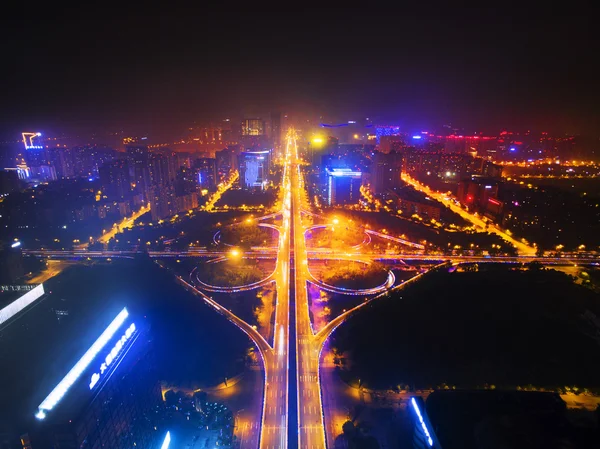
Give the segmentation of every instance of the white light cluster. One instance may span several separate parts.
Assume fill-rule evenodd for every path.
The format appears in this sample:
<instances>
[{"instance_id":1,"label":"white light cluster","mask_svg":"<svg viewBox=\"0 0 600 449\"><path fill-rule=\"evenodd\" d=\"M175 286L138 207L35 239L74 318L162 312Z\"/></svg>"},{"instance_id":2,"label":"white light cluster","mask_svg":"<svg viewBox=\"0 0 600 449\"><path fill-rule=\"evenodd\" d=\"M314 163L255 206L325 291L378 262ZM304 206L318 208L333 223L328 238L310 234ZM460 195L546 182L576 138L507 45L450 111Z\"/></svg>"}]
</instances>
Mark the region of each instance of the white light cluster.
<instances>
[{"instance_id":1,"label":"white light cluster","mask_svg":"<svg viewBox=\"0 0 600 449\"><path fill-rule=\"evenodd\" d=\"M170 444L171 439L170 432L168 431L162 444L161 449L168 449Z\"/></svg>"},{"instance_id":2,"label":"white light cluster","mask_svg":"<svg viewBox=\"0 0 600 449\"><path fill-rule=\"evenodd\" d=\"M45 294L43 284L40 284L17 299L0 310L0 325L7 321L25 308Z\"/></svg>"},{"instance_id":3,"label":"white light cluster","mask_svg":"<svg viewBox=\"0 0 600 449\"><path fill-rule=\"evenodd\" d=\"M104 331L101 335L86 352L83 356L51 392L38 407L38 412L35 416L39 419L44 419L47 411L52 410L57 403L62 399L69 389L77 380L97 355L113 336L129 315L128 310L124 308Z\"/></svg>"},{"instance_id":4,"label":"white light cluster","mask_svg":"<svg viewBox=\"0 0 600 449\"><path fill-rule=\"evenodd\" d=\"M136 330L135 324L133 322L127 329L123 336L119 339L111 351L106 357L104 362L100 365L100 373L95 372L91 377L89 387L91 391L104 373L120 353L124 345L130 338Z\"/></svg>"},{"instance_id":5,"label":"white light cluster","mask_svg":"<svg viewBox=\"0 0 600 449\"><path fill-rule=\"evenodd\" d=\"M428 442L429 446L433 446L433 441L432 439L422 416L419 408L416 402L414 396L411 400L412 405L415 411L418 416L420 423Z\"/></svg>"}]
</instances>

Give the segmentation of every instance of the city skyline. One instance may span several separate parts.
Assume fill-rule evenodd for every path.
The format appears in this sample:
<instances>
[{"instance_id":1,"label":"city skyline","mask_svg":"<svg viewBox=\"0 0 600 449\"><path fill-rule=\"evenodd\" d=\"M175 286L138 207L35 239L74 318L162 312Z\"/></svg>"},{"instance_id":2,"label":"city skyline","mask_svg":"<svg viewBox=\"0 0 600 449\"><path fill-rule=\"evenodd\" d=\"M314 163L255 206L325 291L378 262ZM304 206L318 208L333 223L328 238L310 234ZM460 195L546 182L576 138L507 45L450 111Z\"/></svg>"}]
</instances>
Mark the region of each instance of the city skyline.
<instances>
[{"instance_id":1,"label":"city skyline","mask_svg":"<svg viewBox=\"0 0 600 449\"><path fill-rule=\"evenodd\" d=\"M507 270L527 273L562 270L570 274L575 267L592 271L597 264L600 245L562 245L525 239L523 231L507 220L527 202L508 200L514 189L505 170L524 168L534 177L537 169L554 165L563 174L598 169L594 163L546 160L532 164L495 163L471 155L471 146L483 141L472 136L443 139L425 132L413 136L383 128L378 150L364 151L365 144L337 144L334 139L299 143L296 130L288 129L271 166L271 150L247 151L239 145L219 151L215 158L183 159L130 142L126 159L113 159L99 168L101 190L94 202L104 195L126 201L130 185L150 183L150 191L165 193L176 179L183 182L181 191L198 193L204 186L191 167L225 174L200 204L163 209L163 205L152 198L136 210L120 210L122 221L96 239L46 246L49 239L36 230L38 244L25 236L3 250L3 256L52 260L57 271L42 269L36 279L54 286L83 262L97 265L86 277L105 264L133 270L149 269L148 263L208 306L198 314L219 314L249 338L247 375L258 365L264 377L251 381L223 379L224 398L240 400L254 390L254 401L232 409L216 402L212 405L220 414L221 443L229 444L235 434L243 448L334 448L337 440L382 441L364 429L358 433L348 430L352 414L341 403L370 393L360 376L345 386L334 376L343 374L336 349L341 344L336 330L363 320L386 298L409 294L414 285L428 285L440 276L481 271ZM43 448L43 437L58 431L64 411L70 409L69 387L91 391L121 388L117 378L101 377L104 370L115 369L113 359L133 360L125 349L136 336L137 324L127 324L117 333L129 313L125 307L70 370L53 383L45 380L43 394L35 393L28 401L39 406L28 417L41 422L39 430L29 426L25 439L34 449ZM400 385L385 396L409 407L403 420L412 427L413 446L441 448L447 436L431 423L441 421L424 400L430 395L436 402L443 388L420 390ZM198 430L173 428L171 418L160 418L162 406L158 403L154 427L138 428L137 438L161 442L166 432L175 444L198 440ZM47 295L56 300L43 285L9 291L29 291L0 311L5 323L28 320L23 311ZM142 377L147 386L135 395L136 401L158 402L157 374L128 374L127 388L134 388L133 378ZM271 298L250 315L231 300L241 294L247 301L258 291L257 298ZM59 323L73 312L90 314L99 306L66 305L53 311ZM360 223L364 213L401 219L391 232L376 222ZM553 413L562 413L554 401L568 400L568 395L537 391ZM453 236L448 244L415 237L429 228ZM205 419L210 402L199 404L201 388L193 391L194 414L194 419ZM119 426L98 421L102 438L122 438ZM142 243L157 225L160 234L184 226L174 239L162 235L160 241ZM481 146L510 158L515 147L486 143ZM53 191L33 185L28 189L35 203ZM520 182L516 190L534 196L538 188ZM99 362L86 367L106 345L105 367ZM88 403L101 414L98 403L86 394L76 404ZM36 314L41 326L57 326L47 315ZM87 420L87 414L73 409L76 424ZM247 204L256 194L270 205ZM82 439L76 425L70 426L72 438ZM135 307L145 311L149 304L140 298ZM119 295L111 299L111 310L124 299ZM76 231L83 216L68 222ZM373 386L378 379L369 375L364 382ZM440 182L456 194L438 189ZM255 183L259 164L262 182ZM82 178L73 184L96 182ZM23 421L10 424L24 430ZM535 205L528 213L542 213ZM511 401L522 401L516 391ZM276 188L276 199L268 193ZM309 151L312 143L317 157ZM342 305L335 298L344 297Z\"/></svg>"},{"instance_id":2,"label":"city skyline","mask_svg":"<svg viewBox=\"0 0 600 449\"><path fill-rule=\"evenodd\" d=\"M6 68L0 72L4 93L0 111L0 379L0 441L1 449L105 448L178 449L464 449L540 447L591 448L600 440L600 114L599 53L595 11L587 7L480 6L469 8L449 4L405 5L196 5L143 5L8 6L0 37Z\"/></svg>"}]
</instances>

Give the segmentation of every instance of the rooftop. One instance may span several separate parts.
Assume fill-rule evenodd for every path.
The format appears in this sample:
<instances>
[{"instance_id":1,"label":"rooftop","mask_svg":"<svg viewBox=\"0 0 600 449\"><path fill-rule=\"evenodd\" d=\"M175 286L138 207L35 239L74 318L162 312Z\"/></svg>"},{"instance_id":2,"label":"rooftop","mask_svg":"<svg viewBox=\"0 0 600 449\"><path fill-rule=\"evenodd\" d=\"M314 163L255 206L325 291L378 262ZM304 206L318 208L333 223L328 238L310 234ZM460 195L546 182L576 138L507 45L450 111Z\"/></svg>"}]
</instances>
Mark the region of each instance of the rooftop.
<instances>
[{"instance_id":1,"label":"rooftop","mask_svg":"<svg viewBox=\"0 0 600 449\"><path fill-rule=\"evenodd\" d=\"M91 399L90 376L100 369L100 359L104 360L125 333L133 320L135 307L131 307L121 298L103 298L86 289L86 285L77 285L76 272L68 272L43 284L48 295L0 331L0 358L3 362L3 368L0 372L0 380L4 388L0 389L0 434L4 430L12 432L30 428L40 405L69 373L68 379L45 404L53 404L51 413L56 415L71 411ZM108 337L103 333L125 307L129 307L126 319ZM102 334L105 338L102 345L97 343ZM79 363L85 355L85 363ZM80 368L70 372L76 365ZM77 397L75 402L69 396Z\"/></svg>"}]
</instances>

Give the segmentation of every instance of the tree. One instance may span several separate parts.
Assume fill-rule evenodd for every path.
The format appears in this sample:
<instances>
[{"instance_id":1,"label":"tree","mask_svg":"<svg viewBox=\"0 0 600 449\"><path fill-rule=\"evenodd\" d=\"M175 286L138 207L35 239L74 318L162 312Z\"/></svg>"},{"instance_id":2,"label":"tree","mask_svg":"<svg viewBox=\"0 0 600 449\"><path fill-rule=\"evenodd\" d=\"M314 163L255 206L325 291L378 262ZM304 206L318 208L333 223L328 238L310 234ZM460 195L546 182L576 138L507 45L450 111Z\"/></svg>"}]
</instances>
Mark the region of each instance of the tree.
<instances>
[{"instance_id":1,"label":"tree","mask_svg":"<svg viewBox=\"0 0 600 449\"><path fill-rule=\"evenodd\" d=\"M526 265L528 271L540 271L544 270L544 268L540 261L535 260L531 262L530 262Z\"/></svg>"}]
</instances>

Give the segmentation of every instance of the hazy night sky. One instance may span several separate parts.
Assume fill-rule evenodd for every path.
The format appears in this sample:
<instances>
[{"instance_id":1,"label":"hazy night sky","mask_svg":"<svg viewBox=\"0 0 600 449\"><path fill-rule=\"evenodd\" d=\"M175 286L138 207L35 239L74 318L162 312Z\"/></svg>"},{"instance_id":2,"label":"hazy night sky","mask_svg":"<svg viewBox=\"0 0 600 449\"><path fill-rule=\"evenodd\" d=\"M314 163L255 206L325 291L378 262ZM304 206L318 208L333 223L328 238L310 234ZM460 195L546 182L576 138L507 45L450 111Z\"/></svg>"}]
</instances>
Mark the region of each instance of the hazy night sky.
<instances>
[{"instance_id":1,"label":"hazy night sky","mask_svg":"<svg viewBox=\"0 0 600 449\"><path fill-rule=\"evenodd\" d=\"M3 65L0 74L3 90L0 106L0 137L11 138L24 129L50 129L66 132L81 128L114 129L140 127L157 132L176 130L193 121L274 109L292 112L320 112L343 118L368 116L383 122L428 126L449 122L472 129L493 130L506 126L545 128L559 131L600 133L598 68L600 50L595 15L589 10L548 12L508 9L501 14L491 9L461 11L432 7L420 12L367 4L359 10L290 7L280 3L280 9L242 10L229 2L221 9L206 8L198 1L193 9L168 10L168 6L108 9L79 5L76 9L61 10L54 5L40 9L8 12L0 30Z\"/></svg>"}]
</instances>

